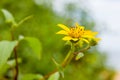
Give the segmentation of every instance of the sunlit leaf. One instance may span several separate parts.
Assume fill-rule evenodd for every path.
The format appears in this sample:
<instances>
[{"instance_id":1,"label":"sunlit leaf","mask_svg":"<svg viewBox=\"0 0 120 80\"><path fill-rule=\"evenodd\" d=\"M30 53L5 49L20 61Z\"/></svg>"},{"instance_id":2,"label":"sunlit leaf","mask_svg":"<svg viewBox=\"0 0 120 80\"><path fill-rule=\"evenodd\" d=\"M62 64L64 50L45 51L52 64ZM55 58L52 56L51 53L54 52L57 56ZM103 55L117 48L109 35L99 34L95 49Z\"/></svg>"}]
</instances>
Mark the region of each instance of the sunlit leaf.
<instances>
[{"instance_id":1,"label":"sunlit leaf","mask_svg":"<svg viewBox=\"0 0 120 80\"><path fill-rule=\"evenodd\" d=\"M7 60L7 64L11 66L15 66L16 64L15 59L13 59L8 61ZM19 58L17 59L18 63L21 63L23 61L21 60L23 59Z\"/></svg>"},{"instance_id":2,"label":"sunlit leaf","mask_svg":"<svg viewBox=\"0 0 120 80\"><path fill-rule=\"evenodd\" d=\"M12 14L8 11L6 9L2 9L2 11L5 17L7 23L12 23L12 25L16 25L16 23Z\"/></svg>"},{"instance_id":3,"label":"sunlit leaf","mask_svg":"<svg viewBox=\"0 0 120 80\"><path fill-rule=\"evenodd\" d=\"M33 51L35 56L39 59L41 59L42 47L40 42L37 38L31 37L25 37L24 40L26 40L31 48L32 48L32 52Z\"/></svg>"},{"instance_id":4,"label":"sunlit leaf","mask_svg":"<svg viewBox=\"0 0 120 80\"><path fill-rule=\"evenodd\" d=\"M85 55L81 52L80 52L76 55L75 60L79 60L80 58L84 56Z\"/></svg>"},{"instance_id":5,"label":"sunlit leaf","mask_svg":"<svg viewBox=\"0 0 120 80\"><path fill-rule=\"evenodd\" d=\"M17 44L17 41L1 41L0 44L0 71L1 69L7 61L11 54L14 48Z\"/></svg>"},{"instance_id":6,"label":"sunlit leaf","mask_svg":"<svg viewBox=\"0 0 120 80\"><path fill-rule=\"evenodd\" d=\"M47 79L50 80L59 80L60 75L59 72L57 72L53 74Z\"/></svg>"}]
</instances>

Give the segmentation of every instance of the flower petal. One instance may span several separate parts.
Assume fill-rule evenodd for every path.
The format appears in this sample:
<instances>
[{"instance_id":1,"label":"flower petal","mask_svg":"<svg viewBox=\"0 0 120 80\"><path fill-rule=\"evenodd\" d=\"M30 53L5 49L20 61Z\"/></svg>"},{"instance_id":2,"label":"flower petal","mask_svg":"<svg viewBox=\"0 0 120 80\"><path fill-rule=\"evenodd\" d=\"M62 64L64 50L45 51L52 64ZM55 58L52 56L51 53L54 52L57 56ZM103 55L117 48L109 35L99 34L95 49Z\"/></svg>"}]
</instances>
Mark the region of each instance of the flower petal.
<instances>
[{"instance_id":1,"label":"flower petal","mask_svg":"<svg viewBox=\"0 0 120 80\"><path fill-rule=\"evenodd\" d=\"M77 41L79 39L77 38L72 38L73 41Z\"/></svg>"},{"instance_id":2,"label":"flower petal","mask_svg":"<svg viewBox=\"0 0 120 80\"><path fill-rule=\"evenodd\" d=\"M101 40L100 38L95 38L96 43L97 42Z\"/></svg>"},{"instance_id":3,"label":"flower petal","mask_svg":"<svg viewBox=\"0 0 120 80\"><path fill-rule=\"evenodd\" d=\"M92 32L92 33L94 36L98 34L98 32Z\"/></svg>"},{"instance_id":4,"label":"flower petal","mask_svg":"<svg viewBox=\"0 0 120 80\"><path fill-rule=\"evenodd\" d=\"M68 35L68 31L67 33L65 30L61 30L56 33L57 34L61 34Z\"/></svg>"},{"instance_id":5,"label":"flower petal","mask_svg":"<svg viewBox=\"0 0 120 80\"><path fill-rule=\"evenodd\" d=\"M85 35L89 35L94 36L98 34L98 32L93 32L89 30L85 30Z\"/></svg>"},{"instance_id":6,"label":"flower petal","mask_svg":"<svg viewBox=\"0 0 120 80\"><path fill-rule=\"evenodd\" d=\"M68 36L66 36L62 38L63 40L67 41L72 39L72 37Z\"/></svg>"},{"instance_id":7,"label":"flower petal","mask_svg":"<svg viewBox=\"0 0 120 80\"><path fill-rule=\"evenodd\" d=\"M63 30L64 28L64 30L69 32L70 30L68 27L62 24L58 24L57 26L61 27Z\"/></svg>"}]
</instances>

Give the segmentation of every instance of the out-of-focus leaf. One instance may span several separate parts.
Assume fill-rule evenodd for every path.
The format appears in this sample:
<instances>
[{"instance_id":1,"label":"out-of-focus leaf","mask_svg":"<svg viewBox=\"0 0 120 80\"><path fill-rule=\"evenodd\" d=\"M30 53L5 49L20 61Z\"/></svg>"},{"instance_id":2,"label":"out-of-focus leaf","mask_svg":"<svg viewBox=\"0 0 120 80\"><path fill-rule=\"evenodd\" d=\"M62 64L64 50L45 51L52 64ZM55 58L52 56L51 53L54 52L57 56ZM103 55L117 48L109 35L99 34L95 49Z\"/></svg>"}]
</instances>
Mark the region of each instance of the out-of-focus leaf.
<instances>
[{"instance_id":1,"label":"out-of-focus leaf","mask_svg":"<svg viewBox=\"0 0 120 80\"><path fill-rule=\"evenodd\" d=\"M5 74L10 67L8 64L5 64L3 68L2 66L2 70L0 70L0 75L1 75ZM0 80L1 80L1 79L0 78Z\"/></svg>"},{"instance_id":2,"label":"out-of-focus leaf","mask_svg":"<svg viewBox=\"0 0 120 80\"><path fill-rule=\"evenodd\" d=\"M32 49L35 54L34 55L39 59L41 59L42 47L40 42L37 38L31 37L26 37L23 39L27 41L29 45Z\"/></svg>"},{"instance_id":3,"label":"out-of-focus leaf","mask_svg":"<svg viewBox=\"0 0 120 80\"><path fill-rule=\"evenodd\" d=\"M16 62L15 63L15 59L7 61L7 64L11 66L15 66ZM23 61L21 60L23 59L19 58L17 59L18 63L21 63Z\"/></svg>"},{"instance_id":4,"label":"out-of-focus leaf","mask_svg":"<svg viewBox=\"0 0 120 80\"><path fill-rule=\"evenodd\" d=\"M81 52L80 52L76 55L75 60L79 60L80 58L84 56L85 55Z\"/></svg>"},{"instance_id":5,"label":"out-of-focus leaf","mask_svg":"<svg viewBox=\"0 0 120 80\"><path fill-rule=\"evenodd\" d=\"M43 76L39 74L27 74L23 75L23 76L21 80L39 80L43 79Z\"/></svg>"},{"instance_id":6,"label":"out-of-focus leaf","mask_svg":"<svg viewBox=\"0 0 120 80\"><path fill-rule=\"evenodd\" d=\"M53 74L47 79L50 80L59 80L60 75L59 72L57 72Z\"/></svg>"},{"instance_id":7,"label":"out-of-focus leaf","mask_svg":"<svg viewBox=\"0 0 120 80\"><path fill-rule=\"evenodd\" d=\"M7 23L12 23L12 25L16 25L16 24L15 20L13 16L10 12L5 9L2 9L2 11L5 17Z\"/></svg>"},{"instance_id":8,"label":"out-of-focus leaf","mask_svg":"<svg viewBox=\"0 0 120 80\"><path fill-rule=\"evenodd\" d=\"M7 60L10 56L14 48L17 44L19 42L15 41L1 41L0 44L0 71L3 66L7 61Z\"/></svg>"}]
</instances>

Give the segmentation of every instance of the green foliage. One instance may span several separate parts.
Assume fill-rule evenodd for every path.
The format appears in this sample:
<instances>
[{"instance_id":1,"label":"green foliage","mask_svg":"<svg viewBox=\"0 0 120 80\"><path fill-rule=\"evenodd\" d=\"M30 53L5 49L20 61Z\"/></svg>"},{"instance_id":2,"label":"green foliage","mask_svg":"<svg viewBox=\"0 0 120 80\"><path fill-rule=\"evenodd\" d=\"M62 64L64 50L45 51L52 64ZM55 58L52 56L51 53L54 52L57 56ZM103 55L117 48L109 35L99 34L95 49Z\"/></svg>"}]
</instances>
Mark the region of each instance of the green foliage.
<instances>
[{"instance_id":1,"label":"green foliage","mask_svg":"<svg viewBox=\"0 0 120 80\"><path fill-rule=\"evenodd\" d=\"M28 73L30 74L24 74L21 79L22 80L38 80L43 79L43 76L38 74L32 74Z\"/></svg>"},{"instance_id":2,"label":"green foliage","mask_svg":"<svg viewBox=\"0 0 120 80\"><path fill-rule=\"evenodd\" d=\"M1 68L5 65L13 50L18 43L17 41L1 41L0 44L0 70L1 72Z\"/></svg>"},{"instance_id":3,"label":"green foliage","mask_svg":"<svg viewBox=\"0 0 120 80\"><path fill-rule=\"evenodd\" d=\"M79 52L75 58L75 60L78 60L84 56L84 53L80 52L80 54Z\"/></svg>"},{"instance_id":4,"label":"green foliage","mask_svg":"<svg viewBox=\"0 0 120 80\"><path fill-rule=\"evenodd\" d=\"M11 66L15 66L16 65L15 61L16 63L15 59L11 59L13 60L8 60L7 63L7 65ZM21 60L23 59L19 58L17 59L18 63L21 63L23 61Z\"/></svg>"},{"instance_id":5,"label":"green foliage","mask_svg":"<svg viewBox=\"0 0 120 80\"><path fill-rule=\"evenodd\" d=\"M4 9L2 9L2 11L5 17L6 21L6 23L12 23L12 25L16 25L16 23L12 14L6 10Z\"/></svg>"},{"instance_id":6,"label":"green foliage","mask_svg":"<svg viewBox=\"0 0 120 80\"><path fill-rule=\"evenodd\" d=\"M27 41L29 46L30 46L33 51L33 54L37 57L35 58L41 59L42 49L41 43L40 42L37 38L31 37L26 37L22 40L26 40Z\"/></svg>"},{"instance_id":7,"label":"green foliage","mask_svg":"<svg viewBox=\"0 0 120 80\"><path fill-rule=\"evenodd\" d=\"M47 79L50 80L59 80L60 74L59 76L59 72L57 72L53 74Z\"/></svg>"},{"instance_id":8,"label":"green foliage","mask_svg":"<svg viewBox=\"0 0 120 80\"><path fill-rule=\"evenodd\" d=\"M3 14L0 13L0 40L12 40L13 35L15 40L19 40L19 36L22 35L25 37L20 41L18 46L17 49L18 57L23 60L22 61L19 65L20 72L19 76L23 76L19 79L27 80L39 78L41 76L37 74L40 74L45 75L54 70L56 67L52 61L53 56L57 62L61 63L66 55L70 48L68 45L64 46L64 42L62 40L61 42L61 37L55 34L58 30L59 29L56 25L56 24L61 23L72 26L70 25L76 21L86 26L87 29L93 29L95 24L95 22L91 18L88 13L82 9L78 9L74 7L76 9L70 8L68 9L74 11L67 11L67 12L69 16L68 17L64 16L60 16L53 11L51 6L45 5L49 3L41 4L36 4L34 0L1 0L0 3L0 8L6 10L11 11L6 13L14 16L14 19L10 17L12 20L17 20L14 22L18 22L17 24L21 23L18 28L17 26L14 32L14 36L13 34L11 37L10 26L4 23L4 19ZM84 53L84 57L80 58L80 60L76 61L73 60L71 64L65 69L65 74L64 72L65 77L63 78L60 77L60 80L110 80L111 78L112 70L106 67L105 63L106 61L106 57L94 48L90 51ZM6 80L6 78L5 76L9 76L7 80L14 80L12 76L7 74L9 71L13 71L14 67L10 67L6 68L7 66L4 67L6 69L4 73L0 75L0 79L2 80ZM58 73L50 77L53 77L48 79L53 80L56 78L56 80L59 80L58 77ZM76 18L74 18L73 14L76 14L83 15ZM30 15L34 15L33 16L26 20L25 17ZM107 76L100 76L103 75L103 72L107 72L105 73L109 75ZM13 60L13 55L12 53L11 57L9 53L10 58L8 59ZM1 51L0 52L0 64L1 62ZM4 11L3 11L5 16L6 12ZM0 48L1 49L4 47L2 45L2 48ZM78 59L80 56L79 54Z\"/></svg>"}]
</instances>

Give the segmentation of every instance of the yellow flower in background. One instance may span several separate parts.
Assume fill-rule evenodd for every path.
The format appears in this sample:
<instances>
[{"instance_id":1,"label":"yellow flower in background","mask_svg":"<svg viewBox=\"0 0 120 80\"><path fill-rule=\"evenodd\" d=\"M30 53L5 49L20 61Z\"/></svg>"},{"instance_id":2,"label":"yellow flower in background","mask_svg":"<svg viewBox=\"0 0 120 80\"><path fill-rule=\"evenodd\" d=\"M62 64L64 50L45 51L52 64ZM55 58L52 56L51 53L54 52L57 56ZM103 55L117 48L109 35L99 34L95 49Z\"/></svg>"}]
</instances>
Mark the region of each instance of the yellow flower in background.
<instances>
[{"instance_id":1,"label":"yellow flower in background","mask_svg":"<svg viewBox=\"0 0 120 80\"><path fill-rule=\"evenodd\" d=\"M97 43L100 39L95 37L97 33L98 35L98 32L93 32L90 30L86 30L85 31L84 26L80 26L77 22L75 25L75 27L68 28L68 27L62 24L58 24L59 27L63 29L64 30L60 30L60 31L56 33L58 34L62 34L66 36L62 38L64 39L62 40L68 41L72 41L76 42L80 40L84 40L85 42L89 43L91 39L96 41Z\"/></svg>"}]
</instances>

